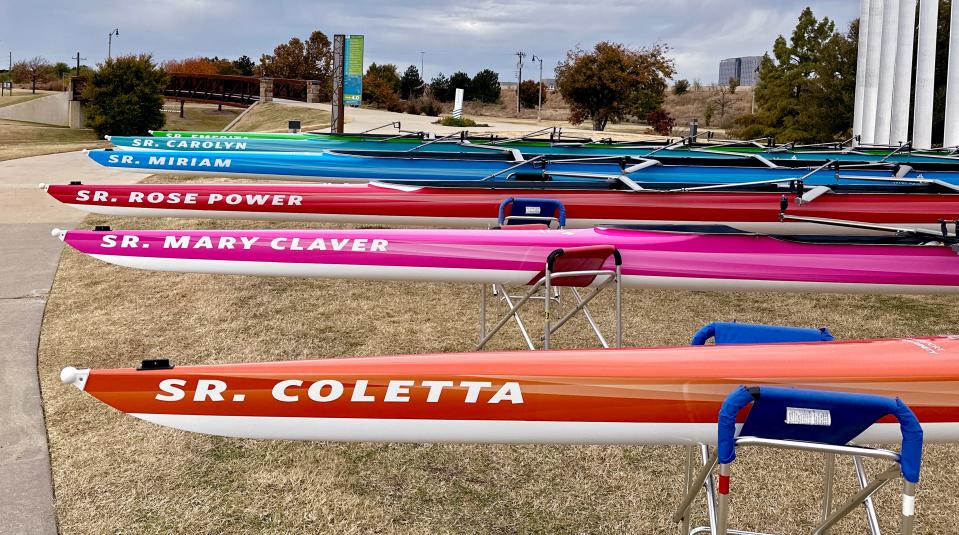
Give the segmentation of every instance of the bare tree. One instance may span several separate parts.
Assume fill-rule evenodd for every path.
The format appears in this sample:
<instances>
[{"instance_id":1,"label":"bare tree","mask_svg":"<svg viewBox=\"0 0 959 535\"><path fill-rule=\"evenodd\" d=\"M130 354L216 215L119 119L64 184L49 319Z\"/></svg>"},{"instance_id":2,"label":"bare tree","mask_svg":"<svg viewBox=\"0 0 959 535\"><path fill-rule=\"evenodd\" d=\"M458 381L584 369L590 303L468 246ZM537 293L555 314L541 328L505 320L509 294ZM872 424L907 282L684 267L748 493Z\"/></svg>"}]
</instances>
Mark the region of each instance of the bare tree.
<instances>
[{"instance_id":1,"label":"bare tree","mask_svg":"<svg viewBox=\"0 0 959 535\"><path fill-rule=\"evenodd\" d=\"M32 92L35 93L37 83L42 83L48 81L53 74L53 67L45 58L37 56L27 61L22 61L13 65L11 69L11 76L14 82L21 83L31 82Z\"/></svg>"}]
</instances>

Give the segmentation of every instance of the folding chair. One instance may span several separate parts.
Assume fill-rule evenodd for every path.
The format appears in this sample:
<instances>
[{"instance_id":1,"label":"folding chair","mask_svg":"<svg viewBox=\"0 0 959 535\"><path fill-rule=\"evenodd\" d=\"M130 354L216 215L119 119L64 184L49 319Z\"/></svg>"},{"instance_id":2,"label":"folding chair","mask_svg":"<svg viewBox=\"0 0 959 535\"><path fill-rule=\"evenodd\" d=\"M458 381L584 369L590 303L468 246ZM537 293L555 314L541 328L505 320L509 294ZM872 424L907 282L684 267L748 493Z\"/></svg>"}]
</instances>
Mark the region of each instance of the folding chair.
<instances>
[{"instance_id":1,"label":"folding chair","mask_svg":"<svg viewBox=\"0 0 959 535\"><path fill-rule=\"evenodd\" d=\"M767 386L747 388L742 385L728 396L721 407L718 420L718 448L709 457L694 479L688 482L686 496L673 517L684 534L709 531L720 534L732 533L755 535L755 532L728 529L731 481L731 463L735 460L737 447L748 445L825 453L826 465L822 517L812 534L822 534L860 505L865 507L868 524L872 533L879 534L878 521L870 500L871 495L900 475L904 480L900 533L907 535L913 531L915 490L919 479L922 448L922 428L912 411L900 400L875 395L820 391ZM890 415L898 420L902 437L901 452L850 445L851 441L879 420ZM833 508L832 493L835 455L852 455L860 485L860 492L837 508ZM688 530L690 507L701 487L706 487L710 526ZM892 464L871 482L867 479L862 462L863 456L889 460ZM709 499L707 479L712 480L712 471L718 465L718 498L715 504ZM737 417L741 410L751 406L737 437Z\"/></svg>"},{"instance_id":2,"label":"folding chair","mask_svg":"<svg viewBox=\"0 0 959 535\"><path fill-rule=\"evenodd\" d=\"M545 268L529 281L529 290L514 302L502 285L494 285L494 290L503 294L509 310L489 332L486 328L486 315L487 293L483 287L480 315L480 335L477 350L482 349L492 337L513 317L516 321L530 350L536 348L519 314L520 308L538 295L542 288L545 314L543 349L550 349L550 336L581 310L604 349L610 347L586 306L603 290L611 285L615 286L615 347L622 347L621 265L622 261L619 251L614 246L588 246L581 247L555 249L546 259ZM553 303L552 293L555 287L568 287L577 304L556 322L552 324L551 307ZM598 277L606 277L584 298L576 289L593 285ZM603 268L613 258L614 269Z\"/></svg>"},{"instance_id":3,"label":"folding chair","mask_svg":"<svg viewBox=\"0 0 959 535\"><path fill-rule=\"evenodd\" d=\"M564 205L559 200L535 198L517 198L509 197L499 205L498 218L498 224L502 227L514 225L543 224L549 226L555 222L559 228L564 228L566 223L566 214Z\"/></svg>"}]
</instances>

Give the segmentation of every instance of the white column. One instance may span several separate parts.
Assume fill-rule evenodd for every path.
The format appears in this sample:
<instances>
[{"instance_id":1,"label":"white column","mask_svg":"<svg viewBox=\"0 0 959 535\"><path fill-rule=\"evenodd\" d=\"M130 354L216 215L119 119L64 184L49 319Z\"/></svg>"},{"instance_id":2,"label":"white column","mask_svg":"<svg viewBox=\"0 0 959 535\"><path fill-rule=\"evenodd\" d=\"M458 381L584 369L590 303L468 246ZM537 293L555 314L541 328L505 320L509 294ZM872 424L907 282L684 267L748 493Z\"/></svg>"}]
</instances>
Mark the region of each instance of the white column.
<instances>
[{"instance_id":1,"label":"white column","mask_svg":"<svg viewBox=\"0 0 959 535\"><path fill-rule=\"evenodd\" d=\"M946 98L944 136L943 147L951 147L959 145L959 2L953 2L951 9L951 19Z\"/></svg>"},{"instance_id":2,"label":"white column","mask_svg":"<svg viewBox=\"0 0 959 535\"><path fill-rule=\"evenodd\" d=\"M913 147L920 149L930 149L932 145L932 133L935 71L939 0L920 0L919 27L915 90L915 105L913 123Z\"/></svg>"},{"instance_id":3,"label":"white column","mask_svg":"<svg viewBox=\"0 0 959 535\"><path fill-rule=\"evenodd\" d=\"M892 97L892 105L889 143L893 145L904 144L909 141L909 116L912 90L913 54L915 23L916 0L900 0L900 7L898 18L897 45L895 63L895 74Z\"/></svg>"},{"instance_id":4,"label":"white column","mask_svg":"<svg viewBox=\"0 0 959 535\"><path fill-rule=\"evenodd\" d=\"M878 91L879 70L881 50L883 15L883 0L871 0L869 5L868 34L867 40L868 44L864 90L863 94L862 129L862 136L861 143L866 144L873 144L874 137Z\"/></svg>"},{"instance_id":5,"label":"white column","mask_svg":"<svg viewBox=\"0 0 959 535\"><path fill-rule=\"evenodd\" d=\"M857 49L857 65L855 95L854 116L853 134L854 138L862 134L863 114L867 56L868 46L868 28L870 0L861 0L860 7L859 30L859 37Z\"/></svg>"},{"instance_id":6,"label":"white column","mask_svg":"<svg viewBox=\"0 0 959 535\"><path fill-rule=\"evenodd\" d=\"M875 128L874 133L874 143L881 145L889 145L890 126L891 120L893 83L895 75L898 26L899 0L884 0L884 11L882 27L882 40Z\"/></svg>"}]
</instances>

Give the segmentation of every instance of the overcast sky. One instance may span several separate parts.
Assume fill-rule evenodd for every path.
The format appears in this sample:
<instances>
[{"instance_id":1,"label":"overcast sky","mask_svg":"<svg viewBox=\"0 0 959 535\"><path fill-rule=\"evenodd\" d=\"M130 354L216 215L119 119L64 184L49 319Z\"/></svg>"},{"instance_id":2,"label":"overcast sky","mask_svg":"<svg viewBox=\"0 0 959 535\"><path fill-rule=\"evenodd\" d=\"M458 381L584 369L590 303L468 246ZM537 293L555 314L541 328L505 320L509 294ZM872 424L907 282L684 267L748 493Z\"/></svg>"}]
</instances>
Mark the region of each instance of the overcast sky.
<instances>
[{"instance_id":1,"label":"overcast sky","mask_svg":"<svg viewBox=\"0 0 959 535\"><path fill-rule=\"evenodd\" d=\"M462 69L471 74L487 66L500 73L501 80L515 78L517 50L544 57L544 78L571 47L589 47L604 39L639 47L661 42L670 46L678 77L715 83L721 58L764 54L778 34L789 35L802 9L809 4L817 16L830 16L843 31L858 14L858 2L851 0L604 0L600 2L555 0L449 0L441 2L391 0L387 1L259 0L156 0L150 1L0 0L0 48L5 69L7 52L12 51L14 62L36 56L73 63L70 59L78 50L88 65L102 61L107 55L107 34L116 26L120 33L113 41L113 54L148 52L160 60L198 56L236 57L245 54L254 59L293 36L305 37L317 28L331 37L335 33L366 35L366 63L396 63L402 71L407 65L420 63L420 51L425 52L425 78ZM524 66L524 78L536 76L538 67Z\"/></svg>"}]
</instances>

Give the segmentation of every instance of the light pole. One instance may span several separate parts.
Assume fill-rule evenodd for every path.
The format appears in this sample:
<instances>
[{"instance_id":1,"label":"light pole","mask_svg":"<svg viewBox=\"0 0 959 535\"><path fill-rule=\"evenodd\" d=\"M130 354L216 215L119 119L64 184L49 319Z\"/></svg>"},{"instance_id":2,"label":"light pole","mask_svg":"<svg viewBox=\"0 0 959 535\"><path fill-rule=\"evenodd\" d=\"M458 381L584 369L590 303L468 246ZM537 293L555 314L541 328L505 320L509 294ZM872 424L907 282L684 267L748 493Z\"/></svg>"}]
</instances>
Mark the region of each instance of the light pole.
<instances>
[{"instance_id":1,"label":"light pole","mask_svg":"<svg viewBox=\"0 0 959 535\"><path fill-rule=\"evenodd\" d=\"M543 58L536 56L538 55L533 54L532 59L534 62L539 61L539 95L537 111L537 120L540 121L541 119L542 97L543 79L542 73L543 67Z\"/></svg>"},{"instance_id":2,"label":"light pole","mask_svg":"<svg viewBox=\"0 0 959 535\"><path fill-rule=\"evenodd\" d=\"M425 55L425 51L421 51L421 66L420 73L421 79L425 81L424 61Z\"/></svg>"},{"instance_id":3,"label":"light pole","mask_svg":"<svg viewBox=\"0 0 959 535\"><path fill-rule=\"evenodd\" d=\"M522 82L522 77L523 59L527 54L523 52L517 52L516 54L518 58L518 74L517 97L517 115L521 115L521 107L520 90Z\"/></svg>"},{"instance_id":4,"label":"light pole","mask_svg":"<svg viewBox=\"0 0 959 535\"><path fill-rule=\"evenodd\" d=\"M115 34L117 36L119 35L118 30L118 28L113 29L108 35L108 60L112 59L112 38Z\"/></svg>"}]
</instances>

